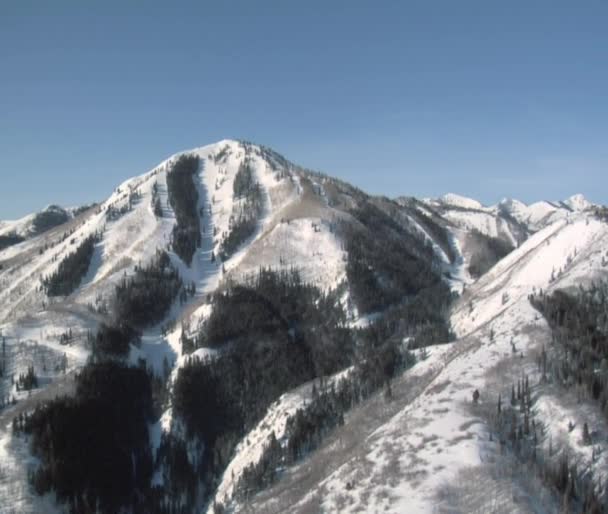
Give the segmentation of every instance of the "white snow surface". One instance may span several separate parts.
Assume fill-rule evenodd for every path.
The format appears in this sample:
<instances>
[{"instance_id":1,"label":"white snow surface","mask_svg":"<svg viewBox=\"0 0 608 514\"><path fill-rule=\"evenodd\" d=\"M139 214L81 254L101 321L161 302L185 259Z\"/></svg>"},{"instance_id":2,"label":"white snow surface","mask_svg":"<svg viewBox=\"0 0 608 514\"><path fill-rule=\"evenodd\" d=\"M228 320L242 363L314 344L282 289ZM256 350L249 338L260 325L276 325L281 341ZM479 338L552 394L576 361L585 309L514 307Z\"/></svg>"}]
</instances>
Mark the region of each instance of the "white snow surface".
<instances>
[{"instance_id":1,"label":"white snow surface","mask_svg":"<svg viewBox=\"0 0 608 514\"><path fill-rule=\"evenodd\" d=\"M570 197L563 202L565 204L573 210L576 211L584 211L594 206L595 205L590 202L581 194L575 194Z\"/></svg>"},{"instance_id":2,"label":"white snow surface","mask_svg":"<svg viewBox=\"0 0 608 514\"><path fill-rule=\"evenodd\" d=\"M448 193L441 197L441 201L445 204L463 208L472 209L483 209L483 205L476 200L456 194L452 193Z\"/></svg>"}]
</instances>

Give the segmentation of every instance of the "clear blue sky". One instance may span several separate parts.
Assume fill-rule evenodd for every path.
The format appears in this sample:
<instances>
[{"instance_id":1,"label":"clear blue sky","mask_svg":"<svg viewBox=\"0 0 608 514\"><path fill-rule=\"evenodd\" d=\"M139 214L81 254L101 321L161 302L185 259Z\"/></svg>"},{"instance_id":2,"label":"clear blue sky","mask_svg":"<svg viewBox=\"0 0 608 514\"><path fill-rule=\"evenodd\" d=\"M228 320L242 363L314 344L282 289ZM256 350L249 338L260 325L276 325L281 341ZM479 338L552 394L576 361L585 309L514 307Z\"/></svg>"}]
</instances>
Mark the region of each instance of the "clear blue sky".
<instances>
[{"instance_id":1,"label":"clear blue sky","mask_svg":"<svg viewBox=\"0 0 608 514\"><path fill-rule=\"evenodd\" d=\"M120 181L145 171L173 152L228 138L242 138L271 146L295 162L341 177L370 192L389 195L436 196L452 190L491 204L506 196L529 200L561 198L580 191L595 202L608 203L608 1L604 0L491 1L250 1L178 2L3 0L0 4L0 219L15 218L51 203L70 205L105 198Z\"/></svg>"}]
</instances>

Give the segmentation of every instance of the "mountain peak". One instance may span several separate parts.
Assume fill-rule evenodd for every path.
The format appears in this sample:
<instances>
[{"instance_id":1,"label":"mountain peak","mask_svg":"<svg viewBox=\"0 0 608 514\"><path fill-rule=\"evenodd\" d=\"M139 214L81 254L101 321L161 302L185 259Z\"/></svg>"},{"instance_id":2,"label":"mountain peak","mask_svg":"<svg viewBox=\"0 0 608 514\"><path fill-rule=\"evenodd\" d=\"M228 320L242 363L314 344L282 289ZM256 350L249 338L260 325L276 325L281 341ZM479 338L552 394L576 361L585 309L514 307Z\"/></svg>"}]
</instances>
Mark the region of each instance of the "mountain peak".
<instances>
[{"instance_id":1,"label":"mountain peak","mask_svg":"<svg viewBox=\"0 0 608 514\"><path fill-rule=\"evenodd\" d=\"M582 211L592 206L592 203L587 200L584 195L579 193L571 196L563 202L568 207L575 211Z\"/></svg>"},{"instance_id":2,"label":"mountain peak","mask_svg":"<svg viewBox=\"0 0 608 514\"><path fill-rule=\"evenodd\" d=\"M453 193L447 193L439 199L444 203L459 207L471 209L482 209L483 205L476 200L460 195Z\"/></svg>"},{"instance_id":3,"label":"mountain peak","mask_svg":"<svg viewBox=\"0 0 608 514\"><path fill-rule=\"evenodd\" d=\"M524 209L528 207L527 205L519 200L513 198L509 198L505 197L499 202L499 206L509 210L518 209Z\"/></svg>"}]
</instances>

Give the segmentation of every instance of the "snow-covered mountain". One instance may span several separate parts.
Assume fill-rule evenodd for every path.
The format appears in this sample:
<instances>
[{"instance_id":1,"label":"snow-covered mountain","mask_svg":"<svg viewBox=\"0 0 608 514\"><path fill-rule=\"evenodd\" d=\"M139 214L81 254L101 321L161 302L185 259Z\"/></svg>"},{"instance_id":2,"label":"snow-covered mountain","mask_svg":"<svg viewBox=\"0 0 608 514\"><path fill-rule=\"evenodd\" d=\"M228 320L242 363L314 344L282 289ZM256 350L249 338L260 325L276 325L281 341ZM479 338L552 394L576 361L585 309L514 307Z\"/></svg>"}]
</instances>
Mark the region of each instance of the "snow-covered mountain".
<instances>
[{"instance_id":1,"label":"snow-covered mountain","mask_svg":"<svg viewBox=\"0 0 608 514\"><path fill-rule=\"evenodd\" d=\"M137 320L148 288L161 284L158 301L146 304L145 315L158 308L175 272L179 284L158 317L134 322L141 337L127 342L127 353L118 359L151 369L167 394L149 427L150 448L155 460L151 483L165 500L201 512L353 512L551 512L558 499L549 485L507 477L497 470L517 464L492 437L491 416L499 394L508 399L512 382L526 374L534 390L536 422L546 430L538 451L553 451L558 442L600 479L606 477L605 443L608 425L590 400L578 405L573 392L539 382L537 358L552 338L550 326L530 304L529 295L594 283L606 276L608 226L595 206L578 194L561 202L524 203L506 199L492 207L452 193L437 199L372 197L346 183L293 164L271 149L244 142L228 140L172 155L150 171L121 183L107 200L87 208L67 210L54 206L15 222L0 222L0 319L3 409L0 413L0 503L20 512L63 512L67 507L52 494L36 494L30 477L41 461L20 432L20 416L60 394L81 395L73 376L91 360L98 362L104 327L125 324L124 298L135 291L127 321ZM273 402L259 404L260 414L229 432L239 440L216 442L213 456L206 452L210 436L192 433L193 422L181 401L185 378L197 364L212 366L242 347L218 312L225 301L261 286L261 268L286 275L297 269L299 281L314 288L307 316L344 312L304 336L305 319L281 310L254 357L274 352L275 330L293 344L306 336L330 344L348 330L350 342L340 351L313 346L314 373L292 382L275 376L273 384L292 384L272 391ZM318 392L353 387L368 362L386 368L385 356L407 351L408 344L418 363L358 394L340 423L327 428L302 457L286 459L295 441L295 427L318 406ZM174 467L181 445L193 475L215 477L186 487ZM592 422L595 444L581 444L577 431L568 430L568 420L578 427ZM227 323L256 328L253 311L244 308ZM288 286L283 284L285 299L266 299L271 314L288 301ZM487 495L472 490L471 482L482 482ZM262 373L272 376L276 354ZM27 377L31 369L37 383L33 389ZM175 181L187 175L186 190ZM22 429L35 439L33 428ZM475 389L481 396L471 403Z\"/></svg>"},{"instance_id":2,"label":"snow-covered mountain","mask_svg":"<svg viewBox=\"0 0 608 514\"><path fill-rule=\"evenodd\" d=\"M577 194L563 201L540 201L528 205L515 199L504 199L496 205L486 206L475 200L454 194L447 194L437 199L424 199L426 204L437 211L456 226L466 230L474 229L487 236L503 238L516 246L529 236L556 220L567 218L572 212L583 212L591 209L595 206L586 200L583 195Z\"/></svg>"},{"instance_id":3,"label":"snow-covered mountain","mask_svg":"<svg viewBox=\"0 0 608 514\"><path fill-rule=\"evenodd\" d=\"M431 347L419 352L420 362L394 381L390 403L380 394L349 414L346 421L312 457L288 472L282 480L247 504L239 504L236 511L353 512L557 512L564 501L544 478L520 468L493 430L499 394L508 405L512 385L526 378L532 386L534 423L544 431L537 450L558 461L559 455L566 455L600 484L608 477L606 454L607 421L593 401L554 383L543 381L539 360L552 344L551 328L529 301L529 295L581 288L608 278L608 225L584 212L573 212L569 218L559 219L537 232L469 287L453 306L450 319L457 336L455 342ZM593 426L593 443L586 442L581 434L584 425ZM574 513L581 507L570 499ZM479 400L473 401L474 391L480 392Z\"/></svg>"},{"instance_id":4,"label":"snow-covered mountain","mask_svg":"<svg viewBox=\"0 0 608 514\"><path fill-rule=\"evenodd\" d=\"M50 205L36 213L28 215L18 220L12 221L0 221L0 236L7 236L13 234L25 239L37 236L57 226L61 225L87 211L92 206L84 206L69 208L67 209L57 205Z\"/></svg>"}]
</instances>

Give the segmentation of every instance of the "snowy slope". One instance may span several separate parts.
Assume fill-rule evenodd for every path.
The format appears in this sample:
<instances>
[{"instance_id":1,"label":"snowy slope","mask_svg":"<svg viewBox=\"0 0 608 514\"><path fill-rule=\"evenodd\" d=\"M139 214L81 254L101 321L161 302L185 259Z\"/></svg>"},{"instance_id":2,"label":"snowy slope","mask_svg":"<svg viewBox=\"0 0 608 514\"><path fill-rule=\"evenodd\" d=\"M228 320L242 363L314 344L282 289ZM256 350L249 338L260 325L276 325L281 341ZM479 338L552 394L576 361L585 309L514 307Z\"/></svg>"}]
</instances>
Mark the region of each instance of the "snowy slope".
<instances>
[{"instance_id":1,"label":"snowy slope","mask_svg":"<svg viewBox=\"0 0 608 514\"><path fill-rule=\"evenodd\" d=\"M86 336L105 317L97 309L111 303L115 285L137 265L143 265L160 249L168 250L173 263L186 283L195 283L197 292L190 302L182 306L176 304L166 318L178 320L193 328L210 312L205 297L217 288L226 275L238 280L263 265L275 268L299 268L306 280L323 287L333 287L344 279L344 256L340 241L330 230L330 221L338 215L306 187L308 180L301 171L269 160L259 147L226 140L185 152L198 155L202 161L195 182L199 195L199 208L204 214L202 220L203 242L190 267L169 249L170 236L176 219L168 200L166 177L172 163L181 153L175 154L151 170L120 184L108 199L81 215L38 236L29 237L25 242L0 251L0 331L9 349L11 375L22 373L33 363L45 389L51 390L62 382L63 367L56 372L56 365L66 359L65 373L84 365L88 354ZM217 255L222 238L228 232L234 204L233 184L236 173L245 159L249 160L265 198L264 211L252 238L224 263L211 259L212 251ZM40 286L41 279L53 273L63 259L87 237L97 233L103 236L96 246L91 265L79 288L66 298L47 298ZM175 364L172 378L184 361L180 345L181 323L177 323L174 331L163 337L159 324L143 333L141 348L132 350L131 360L143 358L159 372L165 360ZM27 232L35 214L15 222L2 224L2 232ZM26 393L17 393L10 381L3 381L2 396L14 396L16 400L26 399ZM153 189L158 191L164 216L156 217L152 207ZM9 498L15 481L0 482L0 497ZM0 445L10 449L9 433L0 427ZM170 409L160 426L168 431L173 426ZM60 337L69 331L74 337L69 345L60 344ZM13 476L26 476L26 468L14 471Z\"/></svg>"},{"instance_id":2,"label":"snowy slope","mask_svg":"<svg viewBox=\"0 0 608 514\"><path fill-rule=\"evenodd\" d=\"M484 206L475 200L453 194L447 194L437 199L424 199L425 203L456 226L466 230L476 229L486 236L504 238L515 243L521 242L529 235L560 219L566 219L571 213L582 212L593 207L592 203L588 202L583 195L578 194L560 202L540 201L528 205L515 199L504 199L496 205L490 206Z\"/></svg>"},{"instance_id":3,"label":"snowy slope","mask_svg":"<svg viewBox=\"0 0 608 514\"><path fill-rule=\"evenodd\" d=\"M239 506L235 512L247 512L247 508L262 512L406 512L410 513L461 512L555 512L561 500L531 475L519 481L517 475L503 472L514 465L500 450L497 440L490 440L485 413L494 411L499 392L507 399L512 384L525 374L529 376L535 399L535 420L546 428L546 436L540 444L547 452L550 444L576 457L580 467L589 467L600 482L608 476L607 438L608 424L593 405L577 400L576 395L540 383L536 359L541 347L551 341L550 329L527 300L529 294L542 288L546 291L577 286L608 275L602 264L608 245L608 225L582 213L575 213L568 219L558 220L535 234L474 284L469 286L453 310L452 323L459 338L455 343L431 349L430 356L395 381L392 401L388 406L381 394L349 414L345 424L314 454L286 474L278 484L254 498L248 506ZM569 422L581 427L588 420L598 433L596 449L582 445L580 428L569 431ZM474 405L471 399L475 389L481 392L480 404Z\"/></svg>"},{"instance_id":4,"label":"snowy slope","mask_svg":"<svg viewBox=\"0 0 608 514\"><path fill-rule=\"evenodd\" d=\"M202 220L203 244L188 267L173 252L169 251L172 260L186 283L195 283L197 290L196 298L183 308L175 307L169 316L193 327L209 311L204 298L227 276L238 280L257 270L262 265L274 268L298 268L305 279L322 287L334 287L344 280L344 253L341 242L332 230L331 223L344 214L328 206L320 191L316 190L303 170L274 158L259 147L230 140L226 140L182 153L198 154L202 162L196 178ZM110 304L116 284L137 265L144 265L160 249L168 250L175 217L168 200L166 176L179 153L165 160L153 169L120 184L106 201L61 225L0 252L0 329L12 340L17 340L27 327L46 327L51 315L58 331L71 329L82 334L93 329L105 316L96 311ZM264 211L254 236L223 264L217 259L212 263L212 252L217 256L222 239L229 230L234 205L233 184L236 173L247 158L266 197ZM54 272L62 260L86 238L96 233L101 234L101 241L96 245L91 265L79 288L67 298L47 298L40 286L41 280ZM30 224L35 214L14 223L3 223L2 230L11 231ZM155 216L152 207L153 189L158 190L163 212L162 218ZM51 346L52 339L31 335L33 341ZM155 330L144 339L151 341L159 330ZM174 349L179 356L178 345Z\"/></svg>"}]
</instances>

